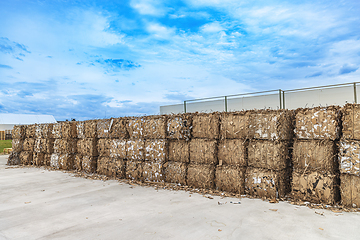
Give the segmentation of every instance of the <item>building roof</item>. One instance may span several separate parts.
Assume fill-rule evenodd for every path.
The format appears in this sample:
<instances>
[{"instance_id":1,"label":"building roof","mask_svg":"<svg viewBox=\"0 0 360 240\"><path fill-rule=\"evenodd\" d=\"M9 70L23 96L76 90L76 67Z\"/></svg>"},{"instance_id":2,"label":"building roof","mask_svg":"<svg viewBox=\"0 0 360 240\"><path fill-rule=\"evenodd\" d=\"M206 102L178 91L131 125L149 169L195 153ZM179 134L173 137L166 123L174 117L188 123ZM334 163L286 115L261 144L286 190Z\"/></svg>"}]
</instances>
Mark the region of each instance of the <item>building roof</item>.
<instances>
[{"instance_id":1,"label":"building roof","mask_svg":"<svg viewBox=\"0 0 360 240\"><path fill-rule=\"evenodd\" d=\"M57 122L53 116L51 115L41 115L21 114L14 114L0 113L0 124L9 124L22 125L26 124L43 123L55 123Z\"/></svg>"}]
</instances>

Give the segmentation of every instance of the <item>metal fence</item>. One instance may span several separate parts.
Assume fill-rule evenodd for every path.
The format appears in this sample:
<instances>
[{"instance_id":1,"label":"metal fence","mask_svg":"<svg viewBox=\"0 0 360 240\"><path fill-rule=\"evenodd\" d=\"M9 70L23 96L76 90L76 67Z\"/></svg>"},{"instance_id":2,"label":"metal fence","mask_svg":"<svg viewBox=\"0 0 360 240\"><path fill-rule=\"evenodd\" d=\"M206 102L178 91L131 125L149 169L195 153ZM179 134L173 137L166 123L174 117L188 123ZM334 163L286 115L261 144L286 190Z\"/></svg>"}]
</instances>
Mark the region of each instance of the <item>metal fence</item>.
<instances>
[{"instance_id":1,"label":"metal fence","mask_svg":"<svg viewBox=\"0 0 360 240\"><path fill-rule=\"evenodd\" d=\"M302 107L310 107L336 105L344 105L347 103L357 103L357 92L359 92L360 82L355 82L351 83L314 87L289 90L280 90L282 89L233 95L199 99L187 100L180 104L160 106L160 113L163 114L177 113L196 112L208 112L223 111L228 112L244 110L259 109L294 109Z\"/></svg>"}]
</instances>

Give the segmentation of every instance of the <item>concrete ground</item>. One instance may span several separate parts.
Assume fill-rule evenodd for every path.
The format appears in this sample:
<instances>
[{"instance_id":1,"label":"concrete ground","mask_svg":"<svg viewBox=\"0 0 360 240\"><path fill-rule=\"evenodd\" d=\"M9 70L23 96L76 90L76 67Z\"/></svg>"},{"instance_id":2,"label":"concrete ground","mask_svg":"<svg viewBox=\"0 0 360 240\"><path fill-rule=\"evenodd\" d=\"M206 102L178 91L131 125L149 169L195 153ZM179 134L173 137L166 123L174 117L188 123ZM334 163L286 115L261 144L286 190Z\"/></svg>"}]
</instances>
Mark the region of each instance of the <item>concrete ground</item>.
<instances>
[{"instance_id":1,"label":"concrete ground","mask_svg":"<svg viewBox=\"0 0 360 240\"><path fill-rule=\"evenodd\" d=\"M21 168L6 166L7 156L0 156L0 239L159 239L294 239L360 239L360 213L337 213L327 210L311 209L304 206L298 206L283 202L273 204L257 199L242 198L239 204L229 203L240 201L234 198L221 198L216 196L212 199L206 198L199 194L190 194L184 191L156 190L150 187L133 186L113 180L108 181L92 180L74 177L70 174L59 171L50 171L39 168Z\"/></svg>"}]
</instances>

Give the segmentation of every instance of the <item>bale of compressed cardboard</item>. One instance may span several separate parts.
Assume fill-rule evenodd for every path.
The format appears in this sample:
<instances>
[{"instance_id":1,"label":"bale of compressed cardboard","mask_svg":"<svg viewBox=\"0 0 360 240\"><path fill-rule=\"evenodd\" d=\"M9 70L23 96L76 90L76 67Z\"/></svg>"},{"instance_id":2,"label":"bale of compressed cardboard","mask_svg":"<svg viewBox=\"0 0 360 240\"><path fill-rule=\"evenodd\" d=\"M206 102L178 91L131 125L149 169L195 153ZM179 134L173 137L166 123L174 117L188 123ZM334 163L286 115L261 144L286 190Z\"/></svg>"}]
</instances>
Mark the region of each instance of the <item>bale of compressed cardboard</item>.
<instances>
[{"instance_id":1,"label":"bale of compressed cardboard","mask_svg":"<svg viewBox=\"0 0 360 240\"><path fill-rule=\"evenodd\" d=\"M125 178L125 160L121 158L110 158L108 161L108 170L107 174L108 176L122 179Z\"/></svg>"},{"instance_id":2,"label":"bale of compressed cardboard","mask_svg":"<svg viewBox=\"0 0 360 240\"><path fill-rule=\"evenodd\" d=\"M342 137L343 139L354 140L360 140L360 105L358 104L347 104L343 107L342 112L343 112L342 119Z\"/></svg>"},{"instance_id":3,"label":"bale of compressed cardboard","mask_svg":"<svg viewBox=\"0 0 360 240\"><path fill-rule=\"evenodd\" d=\"M145 160L160 162L165 162L166 160L168 150L167 145L168 147L168 140L162 139L163 140L157 139L150 139L145 141Z\"/></svg>"},{"instance_id":4,"label":"bale of compressed cardboard","mask_svg":"<svg viewBox=\"0 0 360 240\"><path fill-rule=\"evenodd\" d=\"M187 163L189 163L190 152L189 149L189 141L183 140L169 140L168 145L168 160L171 161Z\"/></svg>"},{"instance_id":5,"label":"bale of compressed cardboard","mask_svg":"<svg viewBox=\"0 0 360 240\"><path fill-rule=\"evenodd\" d=\"M333 106L328 107L320 107L309 109L301 109L297 110L295 120L296 120L295 127L295 134L296 138L301 139L324 139L335 140L339 138L340 134L340 112L339 107Z\"/></svg>"},{"instance_id":6,"label":"bale of compressed cardboard","mask_svg":"<svg viewBox=\"0 0 360 240\"><path fill-rule=\"evenodd\" d=\"M40 166L44 166L45 164L45 153L39 152L34 152L33 154L32 165Z\"/></svg>"},{"instance_id":7,"label":"bale of compressed cardboard","mask_svg":"<svg viewBox=\"0 0 360 240\"><path fill-rule=\"evenodd\" d=\"M84 122L85 133L85 137L88 138L96 138L97 136L97 120L88 120Z\"/></svg>"},{"instance_id":8,"label":"bale of compressed cardboard","mask_svg":"<svg viewBox=\"0 0 360 240\"><path fill-rule=\"evenodd\" d=\"M263 198L282 198L288 193L289 189L290 178L287 169L279 171L277 171L266 169L247 167L245 175L245 191L247 195Z\"/></svg>"},{"instance_id":9,"label":"bale of compressed cardboard","mask_svg":"<svg viewBox=\"0 0 360 240\"><path fill-rule=\"evenodd\" d=\"M67 122L62 122L62 126L61 130L62 134L62 138L77 138L77 131L76 122L74 121L65 121Z\"/></svg>"},{"instance_id":10,"label":"bale of compressed cardboard","mask_svg":"<svg viewBox=\"0 0 360 240\"><path fill-rule=\"evenodd\" d=\"M8 158L7 165L17 165L21 164L20 158L20 154L21 153L12 151L9 156Z\"/></svg>"},{"instance_id":11,"label":"bale of compressed cardboard","mask_svg":"<svg viewBox=\"0 0 360 240\"><path fill-rule=\"evenodd\" d=\"M360 208L360 177L358 176L353 175L349 174L341 174L340 177L340 185L341 201L342 205L346 206L347 207Z\"/></svg>"},{"instance_id":12,"label":"bale of compressed cardboard","mask_svg":"<svg viewBox=\"0 0 360 240\"><path fill-rule=\"evenodd\" d=\"M99 156L110 156L110 147L111 139L98 139L97 144L97 152Z\"/></svg>"},{"instance_id":13,"label":"bale of compressed cardboard","mask_svg":"<svg viewBox=\"0 0 360 240\"><path fill-rule=\"evenodd\" d=\"M295 169L299 169L313 171L326 171L334 173L338 171L338 165L336 151L336 145L333 141L329 140L295 140L293 147L293 155L292 159L293 165Z\"/></svg>"},{"instance_id":14,"label":"bale of compressed cardboard","mask_svg":"<svg viewBox=\"0 0 360 240\"><path fill-rule=\"evenodd\" d=\"M72 154L77 152L77 139L67 138L69 139L56 139L54 140L54 144L53 151L56 153L63 153Z\"/></svg>"},{"instance_id":15,"label":"bale of compressed cardboard","mask_svg":"<svg viewBox=\"0 0 360 240\"><path fill-rule=\"evenodd\" d=\"M97 120L97 138L110 138L110 133L114 120L112 119L99 119L101 120Z\"/></svg>"},{"instance_id":16,"label":"bale of compressed cardboard","mask_svg":"<svg viewBox=\"0 0 360 240\"><path fill-rule=\"evenodd\" d=\"M81 168L84 172L89 173L95 173L97 169L97 157L91 156L83 156L81 160Z\"/></svg>"},{"instance_id":17,"label":"bale of compressed cardboard","mask_svg":"<svg viewBox=\"0 0 360 240\"><path fill-rule=\"evenodd\" d=\"M16 138L18 139L12 139L12 152L21 152L23 150L23 146L24 140L22 139Z\"/></svg>"},{"instance_id":18,"label":"bale of compressed cardboard","mask_svg":"<svg viewBox=\"0 0 360 240\"><path fill-rule=\"evenodd\" d=\"M165 139L166 137L166 116L162 115L163 116L150 116L144 117L143 128L143 138L148 139Z\"/></svg>"},{"instance_id":19,"label":"bale of compressed cardboard","mask_svg":"<svg viewBox=\"0 0 360 240\"><path fill-rule=\"evenodd\" d=\"M142 180L142 162L144 161L134 160L127 160L126 163L126 178L132 180Z\"/></svg>"},{"instance_id":20,"label":"bale of compressed cardboard","mask_svg":"<svg viewBox=\"0 0 360 240\"><path fill-rule=\"evenodd\" d=\"M164 180L163 167L163 163L160 161L146 161L142 162L142 178L144 181L159 182L163 182Z\"/></svg>"},{"instance_id":21,"label":"bale of compressed cardboard","mask_svg":"<svg viewBox=\"0 0 360 240\"><path fill-rule=\"evenodd\" d=\"M85 122L83 121L80 121L76 122L76 128L77 134L77 138L82 139L86 138L85 133Z\"/></svg>"},{"instance_id":22,"label":"bale of compressed cardboard","mask_svg":"<svg viewBox=\"0 0 360 240\"><path fill-rule=\"evenodd\" d=\"M249 128L249 112L242 111L244 112L238 112L224 113L220 114L220 134L222 139L246 139L248 138Z\"/></svg>"},{"instance_id":23,"label":"bale of compressed cardboard","mask_svg":"<svg viewBox=\"0 0 360 240\"><path fill-rule=\"evenodd\" d=\"M249 116L249 129L248 138L262 139L269 140L291 140L293 137L293 132L294 112L290 110L260 110L256 111L252 111Z\"/></svg>"},{"instance_id":24,"label":"bale of compressed cardboard","mask_svg":"<svg viewBox=\"0 0 360 240\"><path fill-rule=\"evenodd\" d=\"M36 124L35 127L35 138L50 138L52 130L52 128L53 124Z\"/></svg>"},{"instance_id":25,"label":"bale of compressed cardboard","mask_svg":"<svg viewBox=\"0 0 360 240\"><path fill-rule=\"evenodd\" d=\"M164 165L164 177L166 182L170 183L174 183L184 185L186 185L187 165L189 164L182 162L166 162Z\"/></svg>"},{"instance_id":26,"label":"bale of compressed cardboard","mask_svg":"<svg viewBox=\"0 0 360 240\"><path fill-rule=\"evenodd\" d=\"M73 170L74 168L74 164L75 154L66 153L64 154L60 154L59 157L59 167L60 169L69 170Z\"/></svg>"},{"instance_id":27,"label":"bale of compressed cardboard","mask_svg":"<svg viewBox=\"0 0 360 240\"><path fill-rule=\"evenodd\" d=\"M23 143L23 150L26 151L34 151L34 149L35 139L33 138L25 138L24 142Z\"/></svg>"},{"instance_id":28,"label":"bale of compressed cardboard","mask_svg":"<svg viewBox=\"0 0 360 240\"><path fill-rule=\"evenodd\" d=\"M28 138L34 138L35 136L35 128L36 128L35 124L31 124L33 125L28 125L24 126L25 128L25 137Z\"/></svg>"},{"instance_id":29,"label":"bale of compressed cardboard","mask_svg":"<svg viewBox=\"0 0 360 240\"><path fill-rule=\"evenodd\" d=\"M190 142L190 163L203 164L217 164L217 141L215 140L199 139L192 139Z\"/></svg>"},{"instance_id":30,"label":"bale of compressed cardboard","mask_svg":"<svg viewBox=\"0 0 360 240\"><path fill-rule=\"evenodd\" d=\"M50 162L50 166L56 169L59 169L60 168L59 159L60 154L56 153L52 153L54 154L51 154Z\"/></svg>"},{"instance_id":31,"label":"bale of compressed cardboard","mask_svg":"<svg viewBox=\"0 0 360 240\"><path fill-rule=\"evenodd\" d=\"M315 203L322 203L331 205L338 201L339 197L338 179L334 174L327 172L316 172L318 171L310 172L305 172L302 170L298 170L294 169L292 176L292 196L294 200L298 200L307 201Z\"/></svg>"},{"instance_id":32,"label":"bale of compressed cardboard","mask_svg":"<svg viewBox=\"0 0 360 240\"><path fill-rule=\"evenodd\" d=\"M52 128L50 136L51 138L58 139L62 138L62 124L60 123L56 123L52 125Z\"/></svg>"},{"instance_id":33,"label":"bale of compressed cardboard","mask_svg":"<svg viewBox=\"0 0 360 240\"><path fill-rule=\"evenodd\" d=\"M111 139L110 144L110 157L115 158L126 159L127 155L127 140L123 139Z\"/></svg>"},{"instance_id":34,"label":"bale of compressed cardboard","mask_svg":"<svg viewBox=\"0 0 360 240\"><path fill-rule=\"evenodd\" d=\"M211 164L192 164L192 163L188 165L187 176L187 184L192 187L196 188L205 189L213 189L214 187L215 170L215 166Z\"/></svg>"},{"instance_id":35,"label":"bale of compressed cardboard","mask_svg":"<svg viewBox=\"0 0 360 240\"><path fill-rule=\"evenodd\" d=\"M340 173L349 174L360 176L360 141L352 140L341 140L339 144L339 163Z\"/></svg>"},{"instance_id":36,"label":"bale of compressed cardboard","mask_svg":"<svg viewBox=\"0 0 360 240\"><path fill-rule=\"evenodd\" d=\"M129 118L127 122L127 130L131 139L139 139L144 138L143 134L144 122L145 121L144 118L146 117L131 117L133 118Z\"/></svg>"},{"instance_id":37,"label":"bale of compressed cardboard","mask_svg":"<svg viewBox=\"0 0 360 240\"><path fill-rule=\"evenodd\" d=\"M209 114L202 113L198 113L193 115L192 120L192 136L195 138L217 139L219 138L220 126L220 122L219 113L207 113Z\"/></svg>"},{"instance_id":38,"label":"bale of compressed cardboard","mask_svg":"<svg viewBox=\"0 0 360 240\"><path fill-rule=\"evenodd\" d=\"M51 159L51 155L53 154L46 153L45 155L44 153L44 165L46 166L50 166Z\"/></svg>"},{"instance_id":39,"label":"bale of compressed cardboard","mask_svg":"<svg viewBox=\"0 0 360 240\"><path fill-rule=\"evenodd\" d=\"M110 134L110 138L123 139L129 138L128 132L127 129L127 118L115 118L111 120L113 120L113 124L111 125Z\"/></svg>"},{"instance_id":40,"label":"bale of compressed cardboard","mask_svg":"<svg viewBox=\"0 0 360 240\"><path fill-rule=\"evenodd\" d=\"M127 159L140 160L144 160L144 153L145 141L140 139L136 140L131 140L127 141L126 146Z\"/></svg>"},{"instance_id":41,"label":"bale of compressed cardboard","mask_svg":"<svg viewBox=\"0 0 360 240\"><path fill-rule=\"evenodd\" d=\"M226 166L222 165L224 166L217 166L215 172L215 185L217 190L234 193L239 194L244 194L245 190L245 169L244 167L234 166L229 166L231 165Z\"/></svg>"},{"instance_id":42,"label":"bale of compressed cardboard","mask_svg":"<svg viewBox=\"0 0 360 240\"><path fill-rule=\"evenodd\" d=\"M187 113L187 114L170 115L167 120L167 130L166 128L167 134L167 138L172 139L183 139L188 140L191 138L192 120L192 114Z\"/></svg>"},{"instance_id":43,"label":"bale of compressed cardboard","mask_svg":"<svg viewBox=\"0 0 360 240\"><path fill-rule=\"evenodd\" d=\"M248 166L256 168L261 168L279 171L289 167L290 158L289 155L289 141L280 141L258 140L250 140L248 147Z\"/></svg>"},{"instance_id":44,"label":"bale of compressed cardboard","mask_svg":"<svg viewBox=\"0 0 360 240\"><path fill-rule=\"evenodd\" d=\"M95 138L85 138L83 139L79 139L77 142L77 152L85 156L97 156L98 154L97 143L97 139ZM103 140L105 139L100 139Z\"/></svg>"},{"instance_id":45,"label":"bale of compressed cardboard","mask_svg":"<svg viewBox=\"0 0 360 240\"><path fill-rule=\"evenodd\" d=\"M16 125L13 127L12 134L12 139L23 139L25 138L26 130L25 131L26 126L22 125Z\"/></svg>"},{"instance_id":46,"label":"bale of compressed cardboard","mask_svg":"<svg viewBox=\"0 0 360 240\"><path fill-rule=\"evenodd\" d=\"M224 139L219 142L218 149L218 158L219 164L224 165L245 166L247 166L246 150L247 146L247 141L243 139Z\"/></svg>"},{"instance_id":47,"label":"bale of compressed cardboard","mask_svg":"<svg viewBox=\"0 0 360 240\"><path fill-rule=\"evenodd\" d=\"M82 161L83 155L78 153L76 153L74 157L74 169L78 171L81 171L82 169Z\"/></svg>"},{"instance_id":48,"label":"bale of compressed cardboard","mask_svg":"<svg viewBox=\"0 0 360 240\"><path fill-rule=\"evenodd\" d=\"M32 151L22 151L19 156L20 160L20 164L25 165L31 165L32 161L33 153Z\"/></svg>"},{"instance_id":49,"label":"bale of compressed cardboard","mask_svg":"<svg viewBox=\"0 0 360 240\"><path fill-rule=\"evenodd\" d=\"M104 175L108 175L108 167L109 163L108 163L110 160L110 158L106 156L100 156L99 158L98 156L97 165L97 170L96 170L98 174Z\"/></svg>"},{"instance_id":50,"label":"bale of compressed cardboard","mask_svg":"<svg viewBox=\"0 0 360 240\"><path fill-rule=\"evenodd\" d=\"M54 141L53 139L49 139L37 138L34 143L34 150L35 152L50 153L48 154L53 153Z\"/></svg>"}]
</instances>

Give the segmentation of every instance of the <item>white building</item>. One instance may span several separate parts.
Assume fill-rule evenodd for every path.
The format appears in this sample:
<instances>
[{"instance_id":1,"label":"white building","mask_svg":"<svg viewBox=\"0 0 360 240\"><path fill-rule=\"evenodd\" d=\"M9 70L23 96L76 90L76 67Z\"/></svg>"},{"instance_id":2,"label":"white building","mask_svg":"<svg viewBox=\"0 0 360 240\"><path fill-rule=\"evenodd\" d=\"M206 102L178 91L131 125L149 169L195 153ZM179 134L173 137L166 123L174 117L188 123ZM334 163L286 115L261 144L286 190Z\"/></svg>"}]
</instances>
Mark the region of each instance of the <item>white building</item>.
<instances>
[{"instance_id":1,"label":"white building","mask_svg":"<svg viewBox=\"0 0 360 240\"><path fill-rule=\"evenodd\" d=\"M43 123L58 123L52 115L41 115L21 114L14 114L0 113L0 131L11 130L12 130L14 125L26 125L38 123L38 124Z\"/></svg>"}]
</instances>

